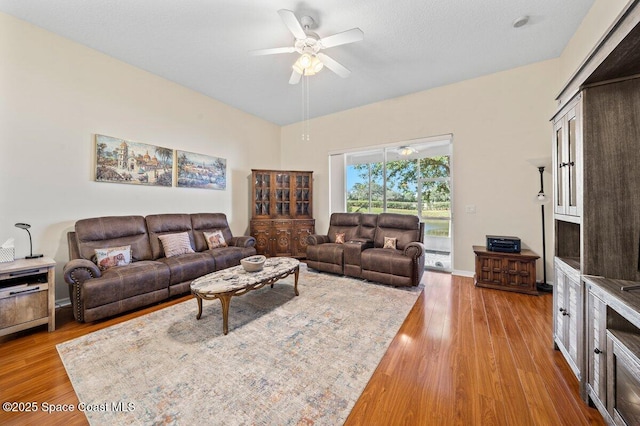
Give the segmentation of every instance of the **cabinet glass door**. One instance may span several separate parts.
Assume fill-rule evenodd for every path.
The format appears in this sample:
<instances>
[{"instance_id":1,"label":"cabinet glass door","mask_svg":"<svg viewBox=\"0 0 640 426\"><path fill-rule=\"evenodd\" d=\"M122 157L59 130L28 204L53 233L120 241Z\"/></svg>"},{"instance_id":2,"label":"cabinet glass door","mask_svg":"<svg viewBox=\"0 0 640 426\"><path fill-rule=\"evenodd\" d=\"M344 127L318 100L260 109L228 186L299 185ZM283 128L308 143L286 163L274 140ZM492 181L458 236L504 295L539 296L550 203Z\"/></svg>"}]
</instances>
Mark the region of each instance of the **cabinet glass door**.
<instances>
[{"instance_id":1,"label":"cabinet glass door","mask_svg":"<svg viewBox=\"0 0 640 426\"><path fill-rule=\"evenodd\" d=\"M567 176L568 184L568 189L567 200L570 211L569 214L576 214L578 211L574 211L577 206L577 187L576 164L577 143L576 126L576 116L574 110L568 119L567 132L567 146L568 156L566 165L568 177Z\"/></svg>"},{"instance_id":2,"label":"cabinet glass door","mask_svg":"<svg viewBox=\"0 0 640 426\"><path fill-rule=\"evenodd\" d=\"M561 121L556 127L556 162L557 166L556 173L556 213L564 213L564 191L565 183L563 170L564 158L563 151L564 143L563 132L564 128Z\"/></svg>"},{"instance_id":3,"label":"cabinet glass door","mask_svg":"<svg viewBox=\"0 0 640 426\"><path fill-rule=\"evenodd\" d=\"M254 217L258 217L262 216L267 217L270 215L271 183L271 173L257 172L253 175L255 180L254 185L255 190L254 195Z\"/></svg>"},{"instance_id":4,"label":"cabinet glass door","mask_svg":"<svg viewBox=\"0 0 640 426\"><path fill-rule=\"evenodd\" d=\"M311 175L306 173L298 173L295 177L295 185L294 189L295 193L295 213L296 217L311 217Z\"/></svg>"},{"instance_id":5,"label":"cabinet glass door","mask_svg":"<svg viewBox=\"0 0 640 426\"><path fill-rule=\"evenodd\" d=\"M291 191L290 187L291 183L291 175L288 173L276 173L275 192L275 209L274 216L284 216L288 217L290 215Z\"/></svg>"},{"instance_id":6,"label":"cabinet glass door","mask_svg":"<svg viewBox=\"0 0 640 426\"><path fill-rule=\"evenodd\" d=\"M564 215L575 216L579 216L579 186L580 178L578 175L579 166L580 144L580 130L579 115L580 103L567 111L567 113L556 121L554 125L555 150L554 154L555 178L555 213Z\"/></svg>"}]
</instances>

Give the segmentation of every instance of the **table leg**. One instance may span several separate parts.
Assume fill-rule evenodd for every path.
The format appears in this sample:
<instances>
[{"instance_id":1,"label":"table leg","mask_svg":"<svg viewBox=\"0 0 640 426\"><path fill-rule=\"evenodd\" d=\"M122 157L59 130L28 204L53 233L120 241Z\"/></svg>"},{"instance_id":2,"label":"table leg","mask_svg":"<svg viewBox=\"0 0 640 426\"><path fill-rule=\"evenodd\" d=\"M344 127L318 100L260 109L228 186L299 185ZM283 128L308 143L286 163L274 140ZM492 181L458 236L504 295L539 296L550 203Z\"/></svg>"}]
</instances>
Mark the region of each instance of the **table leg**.
<instances>
[{"instance_id":1,"label":"table leg","mask_svg":"<svg viewBox=\"0 0 640 426\"><path fill-rule=\"evenodd\" d=\"M217 297L220 299L222 307L223 323L223 331L224 335L228 335L228 319L229 307L231 298L231 294L222 294Z\"/></svg>"},{"instance_id":2,"label":"table leg","mask_svg":"<svg viewBox=\"0 0 640 426\"><path fill-rule=\"evenodd\" d=\"M198 313L196 318L197 318L198 321L201 317L202 313L202 303L203 305L202 299L198 296L196 294L196 298L198 305Z\"/></svg>"},{"instance_id":3,"label":"table leg","mask_svg":"<svg viewBox=\"0 0 640 426\"><path fill-rule=\"evenodd\" d=\"M295 270L295 274L294 287L295 295L297 296L299 295L298 286L299 270L299 266L297 266Z\"/></svg>"}]
</instances>

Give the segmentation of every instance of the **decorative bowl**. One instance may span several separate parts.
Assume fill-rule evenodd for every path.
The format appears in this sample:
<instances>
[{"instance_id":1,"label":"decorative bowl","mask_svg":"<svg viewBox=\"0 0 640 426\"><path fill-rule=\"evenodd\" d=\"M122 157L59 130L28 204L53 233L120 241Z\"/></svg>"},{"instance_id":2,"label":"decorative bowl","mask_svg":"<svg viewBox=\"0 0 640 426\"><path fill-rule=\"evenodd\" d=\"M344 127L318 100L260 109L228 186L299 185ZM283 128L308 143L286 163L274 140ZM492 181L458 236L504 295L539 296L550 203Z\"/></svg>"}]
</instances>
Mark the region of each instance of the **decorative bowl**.
<instances>
[{"instance_id":1,"label":"decorative bowl","mask_svg":"<svg viewBox=\"0 0 640 426\"><path fill-rule=\"evenodd\" d=\"M245 258L241 259L241 264L245 270L245 271L250 272L256 272L262 270L264 264L266 259L265 255L255 255Z\"/></svg>"}]
</instances>

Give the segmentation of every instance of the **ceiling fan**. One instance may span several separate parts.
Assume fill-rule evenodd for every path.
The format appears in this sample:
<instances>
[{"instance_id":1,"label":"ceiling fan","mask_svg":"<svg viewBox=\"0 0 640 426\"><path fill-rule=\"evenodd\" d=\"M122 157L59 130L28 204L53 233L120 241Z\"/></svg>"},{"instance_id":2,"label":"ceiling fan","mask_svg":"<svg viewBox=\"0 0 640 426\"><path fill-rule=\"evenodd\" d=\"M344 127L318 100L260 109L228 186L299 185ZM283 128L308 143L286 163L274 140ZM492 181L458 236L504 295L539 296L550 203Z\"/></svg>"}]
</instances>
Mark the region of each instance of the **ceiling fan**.
<instances>
[{"instance_id":1,"label":"ceiling fan","mask_svg":"<svg viewBox=\"0 0 640 426\"><path fill-rule=\"evenodd\" d=\"M295 41L293 46L255 50L249 53L253 55L266 55L297 52L301 55L292 66L293 70L289 82L291 84L297 84L303 75L314 75L325 66L341 77L346 78L352 73L345 67L327 55L320 50L363 40L363 33L358 27L326 37L321 38L309 29L315 25L313 18L304 15L299 21L293 11L282 9L277 12L285 24L294 36Z\"/></svg>"}]
</instances>

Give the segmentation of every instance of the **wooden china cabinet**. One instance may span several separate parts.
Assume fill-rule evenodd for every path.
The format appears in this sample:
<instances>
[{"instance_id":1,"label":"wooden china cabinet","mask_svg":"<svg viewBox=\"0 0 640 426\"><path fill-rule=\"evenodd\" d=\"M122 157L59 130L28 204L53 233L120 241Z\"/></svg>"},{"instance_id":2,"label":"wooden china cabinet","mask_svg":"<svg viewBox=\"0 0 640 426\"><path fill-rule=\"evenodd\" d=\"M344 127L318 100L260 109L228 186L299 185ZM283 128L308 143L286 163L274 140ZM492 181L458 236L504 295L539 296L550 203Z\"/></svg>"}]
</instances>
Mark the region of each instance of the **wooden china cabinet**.
<instances>
[{"instance_id":1,"label":"wooden china cabinet","mask_svg":"<svg viewBox=\"0 0 640 426\"><path fill-rule=\"evenodd\" d=\"M253 169L251 191L252 217L250 225L250 233L256 240L256 247L258 254L269 256L306 257L307 236L315 234L315 221L312 214L312 196L313 172L303 171L261 170Z\"/></svg>"}]
</instances>

